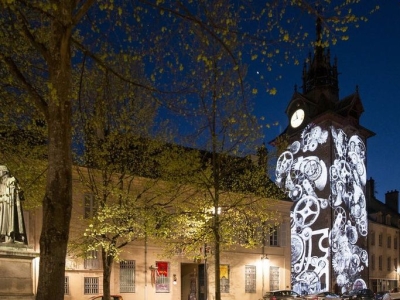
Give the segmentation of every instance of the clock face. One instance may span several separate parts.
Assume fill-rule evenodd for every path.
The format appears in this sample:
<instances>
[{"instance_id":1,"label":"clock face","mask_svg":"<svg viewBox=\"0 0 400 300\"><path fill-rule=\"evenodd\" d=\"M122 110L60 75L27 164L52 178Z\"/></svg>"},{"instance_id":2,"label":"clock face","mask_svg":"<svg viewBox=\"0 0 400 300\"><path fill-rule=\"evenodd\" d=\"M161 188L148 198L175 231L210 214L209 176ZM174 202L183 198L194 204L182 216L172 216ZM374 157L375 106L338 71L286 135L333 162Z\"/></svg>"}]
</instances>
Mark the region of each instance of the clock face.
<instances>
[{"instance_id":1,"label":"clock face","mask_svg":"<svg viewBox=\"0 0 400 300\"><path fill-rule=\"evenodd\" d=\"M296 128L301 125L304 119L305 115L304 110L302 109L297 109L292 115L290 121L291 126L294 128Z\"/></svg>"}]
</instances>

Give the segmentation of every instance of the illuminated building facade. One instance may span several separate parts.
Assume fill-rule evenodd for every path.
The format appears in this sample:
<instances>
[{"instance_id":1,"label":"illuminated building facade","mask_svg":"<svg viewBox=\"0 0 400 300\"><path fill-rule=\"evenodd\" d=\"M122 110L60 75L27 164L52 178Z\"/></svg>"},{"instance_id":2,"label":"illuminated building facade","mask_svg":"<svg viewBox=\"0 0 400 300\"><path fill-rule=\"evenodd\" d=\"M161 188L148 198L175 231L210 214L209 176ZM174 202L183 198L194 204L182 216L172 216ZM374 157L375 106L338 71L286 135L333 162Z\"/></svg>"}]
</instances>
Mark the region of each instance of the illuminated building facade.
<instances>
[{"instance_id":1,"label":"illuminated building facade","mask_svg":"<svg viewBox=\"0 0 400 300\"><path fill-rule=\"evenodd\" d=\"M288 145L278 158L276 166L276 182L286 193L293 202L291 210L291 279L292 289L302 294L311 294L323 291L333 291L341 294L353 289L366 288L368 283L368 261L367 242L368 228L367 203L365 195L367 178L366 167L367 148L366 141L373 133L359 124L360 117L363 112L363 106L357 89L355 93L340 100L338 82L337 59L332 66L329 51L325 51L321 46L316 46L314 54L304 66L302 93L295 91L286 111L290 123L282 135L288 138ZM317 45L321 45L321 23L317 21Z\"/></svg>"}]
</instances>

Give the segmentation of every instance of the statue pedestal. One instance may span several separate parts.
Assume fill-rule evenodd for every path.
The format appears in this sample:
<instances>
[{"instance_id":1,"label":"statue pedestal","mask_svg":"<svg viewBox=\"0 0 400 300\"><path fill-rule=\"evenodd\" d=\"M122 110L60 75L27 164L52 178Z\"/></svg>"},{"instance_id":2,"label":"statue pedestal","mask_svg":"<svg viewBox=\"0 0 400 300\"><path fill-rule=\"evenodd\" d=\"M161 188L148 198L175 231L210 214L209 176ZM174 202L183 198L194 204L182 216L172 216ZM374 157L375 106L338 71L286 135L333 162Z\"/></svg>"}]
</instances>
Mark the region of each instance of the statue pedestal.
<instances>
[{"instance_id":1,"label":"statue pedestal","mask_svg":"<svg viewBox=\"0 0 400 300\"><path fill-rule=\"evenodd\" d=\"M0 300L6 299L9 300L34 300L35 298L34 292L36 288L34 278L36 277L34 273L34 258L39 257L39 253L35 252L26 245L13 243L4 243L0 245Z\"/></svg>"}]
</instances>

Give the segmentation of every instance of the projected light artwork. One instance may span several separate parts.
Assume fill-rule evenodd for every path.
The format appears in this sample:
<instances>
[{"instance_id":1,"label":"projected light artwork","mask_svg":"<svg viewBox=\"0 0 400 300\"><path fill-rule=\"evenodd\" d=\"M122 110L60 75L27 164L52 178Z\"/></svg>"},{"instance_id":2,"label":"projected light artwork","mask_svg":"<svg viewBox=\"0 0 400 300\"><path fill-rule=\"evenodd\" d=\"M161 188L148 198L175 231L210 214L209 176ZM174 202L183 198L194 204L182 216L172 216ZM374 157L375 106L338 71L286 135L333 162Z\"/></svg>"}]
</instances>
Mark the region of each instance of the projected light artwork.
<instances>
[{"instance_id":1,"label":"projected light artwork","mask_svg":"<svg viewBox=\"0 0 400 300\"><path fill-rule=\"evenodd\" d=\"M368 266L368 256L366 250L361 247L366 247L367 223L366 200L363 192L366 182L366 170L365 163L366 153L365 144L359 136L355 135L348 137L343 130L332 127L327 130L310 123L302 132L299 140L293 142L279 157L276 166L276 184L282 188L293 201L291 212L291 259L292 289L302 294L309 294L333 290L331 275L336 283L336 290L342 293L357 288L366 288L366 284L361 272Z\"/></svg>"}]
</instances>

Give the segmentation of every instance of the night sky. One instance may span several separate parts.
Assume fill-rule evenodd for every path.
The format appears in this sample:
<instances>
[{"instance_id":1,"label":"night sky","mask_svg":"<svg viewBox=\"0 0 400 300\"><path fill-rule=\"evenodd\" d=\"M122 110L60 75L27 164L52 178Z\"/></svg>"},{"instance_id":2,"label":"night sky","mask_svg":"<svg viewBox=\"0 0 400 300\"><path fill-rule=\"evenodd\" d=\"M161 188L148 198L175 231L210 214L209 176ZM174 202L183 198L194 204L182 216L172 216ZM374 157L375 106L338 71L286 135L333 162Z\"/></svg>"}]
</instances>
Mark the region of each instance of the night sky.
<instances>
[{"instance_id":1,"label":"night sky","mask_svg":"<svg viewBox=\"0 0 400 300\"><path fill-rule=\"evenodd\" d=\"M339 83L339 94L341 99L355 92L357 85L364 108L364 112L360 120L360 124L377 134L367 140L367 177L375 180L376 197L384 202L385 192L392 190L400 190L400 1L379 1L380 10L369 17L369 22L361 24L360 28L354 28L349 31L349 40L330 47L332 63L335 55L338 59ZM302 84L301 79L303 63L299 65L286 67L282 75L284 79L275 83L279 93L273 97L261 92L257 97L256 111L265 116L268 122L278 121L280 125L265 130L266 144L280 134L288 124L285 110L293 94L295 84L300 88ZM253 67L250 71L256 74L260 71Z\"/></svg>"}]
</instances>

